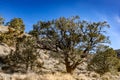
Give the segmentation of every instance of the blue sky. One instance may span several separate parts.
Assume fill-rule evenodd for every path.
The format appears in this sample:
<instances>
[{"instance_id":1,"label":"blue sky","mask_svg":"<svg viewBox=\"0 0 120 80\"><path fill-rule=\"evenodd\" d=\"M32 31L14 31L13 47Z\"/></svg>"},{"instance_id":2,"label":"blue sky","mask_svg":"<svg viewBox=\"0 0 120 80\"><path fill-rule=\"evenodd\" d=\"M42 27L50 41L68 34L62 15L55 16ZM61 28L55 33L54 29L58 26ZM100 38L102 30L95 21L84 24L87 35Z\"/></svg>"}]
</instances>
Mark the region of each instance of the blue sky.
<instances>
[{"instance_id":1,"label":"blue sky","mask_svg":"<svg viewBox=\"0 0 120 80\"><path fill-rule=\"evenodd\" d=\"M114 48L115 49L120 49L120 0L0 0L0 16L4 17L6 21L7 22L11 20L12 18L17 17L21 18L23 19L26 26L26 30L27 32L32 29L32 25L36 23L38 22L36 21L42 20L47 21L45 20L50 20L58 18L61 16L69 17L72 16L79 15L81 19L82 20L86 20L91 22L96 21L107 21L110 25L111 27L109 31L108 29L108 35L110 36L111 44L110 46Z\"/></svg>"}]
</instances>

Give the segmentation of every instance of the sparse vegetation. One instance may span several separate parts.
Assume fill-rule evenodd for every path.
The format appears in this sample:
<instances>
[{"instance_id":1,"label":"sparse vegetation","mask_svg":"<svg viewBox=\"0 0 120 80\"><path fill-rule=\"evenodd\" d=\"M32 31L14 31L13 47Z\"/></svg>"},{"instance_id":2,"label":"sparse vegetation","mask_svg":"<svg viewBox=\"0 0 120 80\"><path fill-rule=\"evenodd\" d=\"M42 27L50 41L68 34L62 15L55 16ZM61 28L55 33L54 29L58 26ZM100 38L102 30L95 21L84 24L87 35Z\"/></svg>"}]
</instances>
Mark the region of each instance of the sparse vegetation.
<instances>
[{"instance_id":1,"label":"sparse vegetation","mask_svg":"<svg viewBox=\"0 0 120 80\"><path fill-rule=\"evenodd\" d=\"M83 20L83 21L79 19L79 16L72 16L74 17L64 18L66 17L61 17L55 20L47 21L40 21L36 24L33 25L33 30L29 31L29 34L28 34L24 32L25 26L23 20L20 18L15 18L11 20L11 21L7 23L8 29L8 31L3 33L1 31L0 36L0 43L4 43L8 45L9 46L14 48L14 50L11 49L11 51L9 55L5 56L1 59L4 65L1 69L4 71L8 71L13 73L16 72L23 72L28 74L27 72L31 71L32 72L39 72L45 69L47 67L43 67L44 63L44 62L38 60L44 60L42 59L41 59L39 50L41 49L46 51L43 51L45 55L49 54L51 56L46 56L41 58L51 58L52 54L50 53L54 53L56 57L59 61L56 61L52 59L48 59L54 61L57 65L61 64L65 66L66 72L66 73L59 74L53 72L51 68L52 75L48 74L41 75L44 77L38 76L38 74L35 74L35 76L40 78L44 80L45 79L50 80L73 80L79 79L81 80L86 78L83 78L87 76L87 77L96 79L101 77L99 76L110 72L116 72L119 70L120 62L117 56L117 53L111 48L102 45L105 43L109 43L110 42L109 38L106 34L106 29L110 27L109 26L106 22L96 22L90 23L86 21ZM86 74L84 75L80 73L78 77L78 75L79 74L73 75L75 69L78 69L79 65L85 61L88 65L88 72L84 73ZM4 19L0 17L0 25L4 25ZM24 77L24 79L22 80L34 80L28 76L29 77ZM103 79L107 79L106 76L102 76ZM93 73L89 71L93 71L95 71ZM52 63L50 62L50 64L54 64ZM57 66L53 67L57 68ZM71 73L69 74L65 74L67 73ZM52 66L49 67L52 68ZM48 72L50 72L49 69ZM46 52L48 51L49 53ZM93 54L90 53L95 53ZM58 71L60 70L55 70ZM20 78L15 78L18 79Z\"/></svg>"},{"instance_id":2,"label":"sparse vegetation","mask_svg":"<svg viewBox=\"0 0 120 80\"><path fill-rule=\"evenodd\" d=\"M25 27L23 22L21 18L16 18L12 19L9 23L8 21L7 27L8 25L8 29L9 31L4 33L0 33L0 42L6 43L7 45L11 46L15 46L17 38L18 37L24 33L24 31Z\"/></svg>"},{"instance_id":3,"label":"sparse vegetation","mask_svg":"<svg viewBox=\"0 0 120 80\"><path fill-rule=\"evenodd\" d=\"M5 62L10 68L13 67L14 67L14 70L19 69L21 69L21 73L23 69L24 72L26 72L30 70L33 70L35 66L36 67L40 68L42 65L42 63L37 63L37 59L39 58L39 52L37 52L35 40L34 39L30 37L25 37L25 36L21 38L19 38L17 39L16 48L16 50L15 51L11 51L11 52L7 57L6 55Z\"/></svg>"}]
</instances>

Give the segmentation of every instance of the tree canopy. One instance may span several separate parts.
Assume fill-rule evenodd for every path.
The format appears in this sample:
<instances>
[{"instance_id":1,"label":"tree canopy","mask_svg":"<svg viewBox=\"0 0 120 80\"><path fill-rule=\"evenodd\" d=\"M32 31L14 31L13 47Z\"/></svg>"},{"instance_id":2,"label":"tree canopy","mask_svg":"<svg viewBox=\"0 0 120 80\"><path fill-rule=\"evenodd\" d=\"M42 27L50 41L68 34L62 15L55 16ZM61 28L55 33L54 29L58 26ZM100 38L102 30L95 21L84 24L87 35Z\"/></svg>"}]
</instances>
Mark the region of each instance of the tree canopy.
<instances>
[{"instance_id":1,"label":"tree canopy","mask_svg":"<svg viewBox=\"0 0 120 80\"><path fill-rule=\"evenodd\" d=\"M66 67L66 71L69 73L73 73L72 72L82 61L83 63L83 59L81 58L86 58L88 53L89 54L92 51L96 49L99 44L108 43L109 41L109 39L107 35L106 37L106 32L105 28L107 28L110 26L106 23L108 22L95 22L91 23L83 20L82 22L79 17L80 16L74 16L69 18L61 17L55 20L47 21L40 21L36 24L34 25L33 30L33 31L29 32L34 35L35 35L35 37L39 38L39 41L38 41L40 45L44 45L42 47L42 49L52 50L51 51L62 53L60 54L63 55L63 63L64 63Z\"/></svg>"}]
</instances>

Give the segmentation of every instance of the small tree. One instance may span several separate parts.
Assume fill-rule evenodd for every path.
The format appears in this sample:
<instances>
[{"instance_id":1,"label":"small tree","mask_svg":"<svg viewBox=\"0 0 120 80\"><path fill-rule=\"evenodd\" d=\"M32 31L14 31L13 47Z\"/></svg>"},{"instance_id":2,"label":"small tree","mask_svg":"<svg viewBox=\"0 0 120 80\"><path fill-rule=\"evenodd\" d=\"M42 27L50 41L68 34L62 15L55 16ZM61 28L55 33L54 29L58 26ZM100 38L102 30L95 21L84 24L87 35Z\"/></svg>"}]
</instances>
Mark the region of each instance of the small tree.
<instances>
[{"instance_id":1,"label":"small tree","mask_svg":"<svg viewBox=\"0 0 120 80\"><path fill-rule=\"evenodd\" d=\"M113 49L111 48L107 48L102 51L97 52L94 56L92 60L90 62L88 66L88 70L91 70L96 72L100 74L104 74L106 72L117 71L117 69L120 64L119 59L118 61L117 55Z\"/></svg>"},{"instance_id":2,"label":"small tree","mask_svg":"<svg viewBox=\"0 0 120 80\"><path fill-rule=\"evenodd\" d=\"M17 41L16 46L16 50L11 52L11 54L6 57L6 64L8 64L11 68L13 66L17 68L15 69L17 69L21 68L26 70L27 71L32 70L33 67L38 66L36 67L41 67L41 64L37 64L36 61L39 57L39 53L36 48L35 40L33 38L29 37L25 37L21 38L18 38Z\"/></svg>"},{"instance_id":3,"label":"small tree","mask_svg":"<svg viewBox=\"0 0 120 80\"><path fill-rule=\"evenodd\" d=\"M15 18L11 20L8 24L9 27L16 29L17 32L22 33L24 32L25 26L22 19L20 18Z\"/></svg>"},{"instance_id":4,"label":"small tree","mask_svg":"<svg viewBox=\"0 0 120 80\"><path fill-rule=\"evenodd\" d=\"M15 18L11 20L8 24L9 28L8 26L9 31L5 33L1 33L0 36L0 41L7 44L7 45L11 46L15 46L16 40L17 42L17 37L21 35L24 31L24 29L25 27L23 22L21 18Z\"/></svg>"},{"instance_id":5,"label":"small tree","mask_svg":"<svg viewBox=\"0 0 120 80\"><path fill-rule=\"evenodd\" d=\"M62 53L59 55L61 56L66 67L66 71L69 73L71 73L75 70L78 65L82 63L84 59L81 59L87 57L87 54L93 50L96 49L96 46L101 43L107 43L109 41L107 36L103 33L105 33L105 28L109 26L108 25L106 22L99 22L89 23L85 21L81 21L79 20L79 16L74 16L76 17L68 18L62 17L58 19L50 21L44 22L41 21L34 25L35 27L34 29L33 27L33 32L36 32L34 33L38 35L36 36L40 38L40 41L38 42L40 45L39 49L40 48L50 50L58 53Z\"/></svg>"}]
</instances>

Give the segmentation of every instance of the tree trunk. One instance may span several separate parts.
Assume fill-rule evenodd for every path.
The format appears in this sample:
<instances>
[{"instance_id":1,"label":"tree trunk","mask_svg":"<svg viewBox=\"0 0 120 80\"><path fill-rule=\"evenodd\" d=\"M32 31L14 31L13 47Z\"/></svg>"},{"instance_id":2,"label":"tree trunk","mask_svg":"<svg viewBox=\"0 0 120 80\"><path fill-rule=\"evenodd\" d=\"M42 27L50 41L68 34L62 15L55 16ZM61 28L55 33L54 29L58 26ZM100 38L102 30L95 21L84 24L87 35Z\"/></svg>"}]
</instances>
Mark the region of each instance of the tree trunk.
<instances>
[{"instance_id":1,"label":"tree trunk","mask_svg":"<svg viewBox=\"0 0 120 80\"><path fill-rule=\"evenodd\" d=\"M70 64L70 63L68 59L69 57L67 53L64 53L65 57L64 62L65 60L66 72L72 74L74 70Z\"/></svg>"},{"instance_id":2,"label":"tree trunk","mask_svg":"<svg viewBox=\"0 0 120 80\"><path fill-rule=\"evenodd\" d=\"M72 74L74 70L74 69L71 68L71 66L67 66L66 64L66 69L67 73L68 73Z\"/></svg>"},{"instance_id":3,"label":"tree trunk","mask_svg":"<svg viewBox=\"0 0 120 80\"><path fill-rule=\"evenodd\" d=\"M30 65L26 64L26 72L28 72L29 66Z\"/></svg>"}]
</instances>

